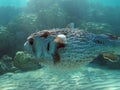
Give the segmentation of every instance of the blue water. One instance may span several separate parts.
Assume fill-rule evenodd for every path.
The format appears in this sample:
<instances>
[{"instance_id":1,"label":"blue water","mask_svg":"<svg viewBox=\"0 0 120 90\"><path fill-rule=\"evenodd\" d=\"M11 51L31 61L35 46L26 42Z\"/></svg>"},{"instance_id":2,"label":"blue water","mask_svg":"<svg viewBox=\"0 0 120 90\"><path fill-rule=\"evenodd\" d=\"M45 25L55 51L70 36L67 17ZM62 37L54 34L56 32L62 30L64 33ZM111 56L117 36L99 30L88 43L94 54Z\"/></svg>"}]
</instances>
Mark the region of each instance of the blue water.
<instances>
[{"instance_id":1,"label":"blue water","mask_svg":"<svg viewBox=\"0 0 120 90\"><path fill-rule=\"evenodd\" d=\"M19 7L26 6L28 1L30 0L0 0L0 6L14 6ZM120 6L120 0L89 0L89 2L103 4L101 5L108 6ZM58 0L58 1L59 1L60 0ZM48 0L48 2L49 2L49 1Z\"/></svg>"},{"instance_id":2,"label":"blue water","mask_svg":"<svg viewBox=\"0 0 120 90\"><path fill-rule=\"evenodd\" d=\"M88 1L94 3L98 4L98 3L103 5L106 6L112 6L113 7L120 6L120 0L90 0Z\"/></svg>"},{"instance_id":3,"label":"blue water","mask_svg":"<svg viewBox=\"0 0 120 90\"><path fill-rule=\"evenodd\" d=\"M0 0L0 6L9 6L22 7L27 5L27 2L30 0Z\"/></svg>"}]
</instances>

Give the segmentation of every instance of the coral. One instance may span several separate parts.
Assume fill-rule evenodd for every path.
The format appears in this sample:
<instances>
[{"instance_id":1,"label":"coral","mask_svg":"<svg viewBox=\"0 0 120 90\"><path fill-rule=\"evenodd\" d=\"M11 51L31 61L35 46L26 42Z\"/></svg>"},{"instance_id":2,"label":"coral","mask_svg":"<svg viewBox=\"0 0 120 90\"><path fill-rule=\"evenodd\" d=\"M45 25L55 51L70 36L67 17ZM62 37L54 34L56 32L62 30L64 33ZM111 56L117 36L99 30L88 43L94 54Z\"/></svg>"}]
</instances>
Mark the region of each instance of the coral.
<instances>
[{"instance_id":1,"label":"coral","mask_svg":"<svg viewBox=\"0 0 120 90\"><path fill-rule=\"evenodd\" d=\"M12 60L13 60L12 57L10 57L6 55L4 55L0 60L0 74L6 73L7 72L11 72L15 71L15 68L13 67Z\"/></svg>"},{"instance_id":2,"label":"coral","mask_svg":"<svg viewBox=\"0 0 120 90\"><path fill-rule=\"evenodd\" d=\"M9 49L7 48L9 51L10 49L9 54L12 53L12 57L14 55L16 51L21 50L23 50L24 49L23 44L24 43L27 36L33 32L35 32L37 29L37 27L35 23L36 21L36 16L32 14L23 14L19 16L14 20L10 23L8 25L6 29L6 32L8 32L4 34L7 34L7 37L2 33L2 36L0 36L0 39L4 41L5 42L5 45L9 45L10 48ZM3 47L1 46L3 48L5 49L7 47L3 46ZM7 53L6 50L2 50L6 52L4 53ZM7 43L9 42L9 44L6 44ZM10 38L7 38L8 36ZM2 56L4 54L3 52ZM5 41L7 40L8 42Z\"/></svg>"},{"instance_id":3,"label":"coral","mask_svg":"<svg viewBox=\"0 0 120 90\"><path fill-rule=\"evenodd\" d=\"M29 54L22 51L18 51L15 56L13 60L13 58L8 56L9 55L4 55L0 60L0 74L3 74L9 72L15 72L19 70L25 71L39 69L37 68L41 68L41 65L36 61L35 57Z\"/></svg>"},{"instance_id":4,"label":"coral","mask_svg":"<svg viewBox=\"0 0 120 90\"><path fill-rule=\"evenodd\" d=\"M88 13L87 12L89 8L89 5L88 0L74 0L76 1L70 0L61 0L61 2L59 2L61 8L68 14L70 18L69 17L71 23L72 22L73 22L77 25L79 25L79 21L82 20L84 20L87 16Z\"/></svg>"},{"instance_id":5,"label":"coral","mask_svg":"<svg viewBox=\"0 0 120 90\"><path fill-rule=\"evenodd\" d=\"M51 8L49 7L51 6L57 1L55 0L48 0L50 1L46 0L29 0L28 5L26 9L27 12L32 13L38 13L39 11L39 10Z\"/></svg>"},{"instance_id":6,"label":"coral","mask_svg":"<svg viewBox=\"0 0 120 90\"><path fill-rule=\"evenodd\" d=\"M16 32L20 33L18 32L24 32L24 33L28 32L29 33L39 28L36 27L36 22L37 16L34 14L22 14L19 16L15 18L17 19L15 19L10 23L8 24L7 29L9 31L13 33L18 33Z\"/></svg>"},{"instance_id":7,"label":"coral","mask_svg":"<svg viewBox=\"0 0 120 90\"><path fill-rule=\"evenodd\" d=\"M26 53L22 51L18 51L15 56L14 59L14 66L23 71L34 70L40 68L41 68L41 67L35 58L35 57L30 54Z\"/></svg>"},{"instance_id":8,"label":"coral","mask_svg":"<svg viewBox=\"0 0 120 90\"><path fill-rule=\"evenodd\" d=\"M45 9L41 10L37 13L38 17L37 18L37 23L39 24L39 28L42 29L44 29L49 28L47 29L51 28L54 28L65 27L65 26L68 22L68 17L66 13L63 9L60 8L58 4L54 4L54 5L49 8L50 9Z\"/></svg>"},{"instance_id":9,"label":"coral","mask_svg":"<svg viewBox=\"0 0 120 90\"><path fill-rule=\"evenodd\" d=\"M15 45L13 44L14 38L13 34L6 30L8 28L1 26L0 29L0 43L1 41L0 48L0 57L4 55L4 54L8 54L9 55L11 51L12 54L12 49L11 48Z\"/></svg>"},{"instance_id":10,"label":"coral","mask_svg":"<svg viewBox=\"0 0 120 90\"><path fill-rule=\"evenodd\" d=\"M37 24L36 24L39 29L43 30L41 29L45 29L54 28L65 27L66 24L69 23L68 19L69 17L66 12L62 9L59 3L59 1L51 0L50 1L46 0L42 1L44 0L36 0L38 1L34 0L30 0L26 9L27 9L26 12L26 13L30 13L31 15L31 13L37 15L37 21L36 19Z\"/></svg>"}]
</instances>

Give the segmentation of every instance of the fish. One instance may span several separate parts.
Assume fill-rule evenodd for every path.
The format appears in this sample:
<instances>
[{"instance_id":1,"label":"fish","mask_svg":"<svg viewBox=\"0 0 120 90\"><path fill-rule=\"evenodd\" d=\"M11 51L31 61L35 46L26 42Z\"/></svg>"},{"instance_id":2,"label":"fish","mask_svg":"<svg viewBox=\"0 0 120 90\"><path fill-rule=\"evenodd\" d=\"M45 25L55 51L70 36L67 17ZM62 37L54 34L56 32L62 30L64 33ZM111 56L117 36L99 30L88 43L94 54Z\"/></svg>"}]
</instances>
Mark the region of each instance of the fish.
<instances>
[{"instance_id":1,"label":"fish","mask_svg":"<svg viewBox=\"0 0 120 90\"><path fill-rule=\"evenodd\" d=\"M109 35L105 34L96 34L88 32L88 31L77 29L61 28L63 29L57 29L43 30L36 32L32 34L28 37L26 42L24 43L25 51L34 55L35 55L36 59L41 65L46 66L51 66L55 68L63 68L61 69L67 68L71 69L72 68L79 68L85 65L87 65L91 62L98 56L102 54L109 53L114 53L111 55L114 55L119 54L118 49L120 52L120 40L118 39L111 39L111 37ZM110 58L106 56L108 59L112 61L112 58ZM117 57L116 59L118 59Z\"/></svg>"}]
</instances>

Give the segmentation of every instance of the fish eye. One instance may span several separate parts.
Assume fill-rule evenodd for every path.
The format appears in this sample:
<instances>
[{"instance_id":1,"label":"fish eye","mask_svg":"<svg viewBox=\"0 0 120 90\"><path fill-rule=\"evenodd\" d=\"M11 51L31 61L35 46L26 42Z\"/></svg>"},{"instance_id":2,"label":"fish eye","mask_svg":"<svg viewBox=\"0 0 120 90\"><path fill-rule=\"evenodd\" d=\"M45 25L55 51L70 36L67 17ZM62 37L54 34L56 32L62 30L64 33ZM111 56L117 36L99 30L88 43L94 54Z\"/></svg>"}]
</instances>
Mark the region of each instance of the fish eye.
<instances>
[{"instance_id":1,"label":"fish eye","mask_svg":"<svg viewBox=\"0 0 120 90\"><path fill-rule=\"evenodd\" d=\"M34 44L34 39L32 38L29 39L29 44L32 45Z\"/></svg>"}]
</instances>

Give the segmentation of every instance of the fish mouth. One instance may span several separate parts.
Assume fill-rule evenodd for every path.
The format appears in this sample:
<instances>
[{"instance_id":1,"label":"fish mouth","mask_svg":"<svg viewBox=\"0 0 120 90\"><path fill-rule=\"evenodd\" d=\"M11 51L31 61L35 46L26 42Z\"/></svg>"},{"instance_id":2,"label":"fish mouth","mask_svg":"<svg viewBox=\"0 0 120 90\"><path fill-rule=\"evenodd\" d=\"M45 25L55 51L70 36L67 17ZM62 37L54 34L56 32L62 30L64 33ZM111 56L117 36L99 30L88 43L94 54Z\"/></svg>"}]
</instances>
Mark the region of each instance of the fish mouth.
<instances>
[{"instance_id":1,"label":"fish mouth","mask_svg":"<svg viewBox=\"0 0 120 90\"><path fill-rule=\"evenodd\" d=\"M102 54L104 59L109 61L112 62L118 62L119 58L116 54L112 53L104 53Z\"/></svg>"}]
</instances>

